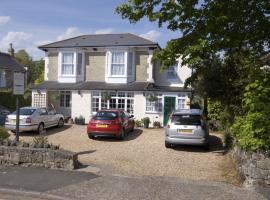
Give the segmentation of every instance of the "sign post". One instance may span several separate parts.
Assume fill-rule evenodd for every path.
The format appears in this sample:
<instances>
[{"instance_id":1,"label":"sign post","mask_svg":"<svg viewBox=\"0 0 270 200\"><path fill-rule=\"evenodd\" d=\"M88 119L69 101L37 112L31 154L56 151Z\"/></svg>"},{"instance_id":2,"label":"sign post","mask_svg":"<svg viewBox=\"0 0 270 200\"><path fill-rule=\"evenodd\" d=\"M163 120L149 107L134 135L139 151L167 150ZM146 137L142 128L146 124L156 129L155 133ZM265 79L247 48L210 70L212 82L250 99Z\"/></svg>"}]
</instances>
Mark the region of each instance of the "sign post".
<instances>
[{"instance_id":1,"label":"sign post","mask_svg":"<svg viewBox=\"0 0 270 200\"><path fill-rule=\"evenodd\" d=\"M25 83L24 79L25 75L24 73L14 72L13 83L13 94L16 95L16 142L19 142L19 127L20 117L19 100L18 95L23 95L24 93L24 83Z\"/></svg>"}]
</instances>

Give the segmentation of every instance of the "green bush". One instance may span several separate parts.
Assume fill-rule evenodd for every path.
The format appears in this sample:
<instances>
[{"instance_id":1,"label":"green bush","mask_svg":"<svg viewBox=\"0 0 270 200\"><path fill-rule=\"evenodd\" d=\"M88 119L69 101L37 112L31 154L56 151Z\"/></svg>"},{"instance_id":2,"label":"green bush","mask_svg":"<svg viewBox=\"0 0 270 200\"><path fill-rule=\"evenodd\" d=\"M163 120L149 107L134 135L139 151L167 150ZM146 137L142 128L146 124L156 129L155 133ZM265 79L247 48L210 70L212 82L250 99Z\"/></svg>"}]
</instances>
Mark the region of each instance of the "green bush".
<instances>
[{"instance_id":1,"label":"green bush","mask_svg":"<svg viewBox=\"0 0 270 200\"><path fill-rule=\"evenodd\" d=\"M48 144L48 137L42 136L37 136L39 137L35 137L32 142L32 146L40 148L42 148Z\"/></svg>"},{"instance_id":2,"label":"green bush","mask_svg":"<svg viewBox=\"0 0 270 200\"><path fill-rule=\"evenodd\" d=\"M8 133L6 129L0 126L0 139L5 139L9 138L10 134Z\"/></svg>"},{"instance_id":3,"label":"green bush","mask_svg":"<svg viewBox=\"0 0 270 200\"><path fill-rule=\"evenodd\" d=\"M246 87L245 90L243 102L244 106L243 106L246 110L246 114L243 116L237 117L234 123L231 128L231 130L236 139L242 148L253 151L260 150L266 150L270 149L270 119L269 115L270 111L270 80L266 78L262 80L257 80Z\"/></svg>"},{"instance_id":4,"label":"green bush","mask_svg":"<svg viewBox=\"0 0 270 200\"><path fill-rule=\"evenodd\" d=\"M143 123L141 120L135 120L135 126L138 127L142 127Z\"/></svg>"},{"instance_id":5,"label":"green bush","mask_svg":"<svg viewBox=\"0 0 270 200\"><path fill-rule=\"evenodd\" d=\"M85 125L85 118L82 116L78 117L75 117L75 124L80 125Z\"/></svg>"},{"instance_id":6,"label":"green bush","mask_svg":"<svg viewBox=\"0 0 270 200\"><path fill-rule=\"evenodd\" d=\"M1 95L0 101L0 105L4 106L10 110L11 112L16 110L16 97L13 95L11 90L6 90L4 91L0 91L0 97ZM31 92L29 96L29 90L26 90L26 94L25 96L21 96L20 94L19 99L20 107L29 106L31 105Z\"/></svg>"},{"instance_id":7,"label":"green bush","mask_svg":"<svg viewBox=\"0 0 270 200\"><path fill-rule=\"evenodd\" d=\"M245 116L236 118L235 122L231 128L231 131L242 148L249 150L255 151L260 149L265 150L270 149L270 122L269 113L266 113L257 112L253 113L249 113Z\"/></svg>"}]
</instances>

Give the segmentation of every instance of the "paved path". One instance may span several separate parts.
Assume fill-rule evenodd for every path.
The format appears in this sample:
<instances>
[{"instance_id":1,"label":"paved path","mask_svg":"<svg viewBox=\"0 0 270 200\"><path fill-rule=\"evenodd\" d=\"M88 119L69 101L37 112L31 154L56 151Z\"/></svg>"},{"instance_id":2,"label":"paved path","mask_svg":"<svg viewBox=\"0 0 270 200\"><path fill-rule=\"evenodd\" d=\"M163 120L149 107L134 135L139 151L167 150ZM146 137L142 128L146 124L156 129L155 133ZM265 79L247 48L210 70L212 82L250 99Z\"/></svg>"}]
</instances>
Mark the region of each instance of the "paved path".
<instances>
[{"instance_id":1,"label":"paved path","mask_svg":"<svg viewBox=\"0 0 270 200\"><path fill-rule=\"evenodd\" d=\"M94 200L119 200L123 199L138 200L144 199L145 200L171 200L191 200L195 199L212 200L264 200L267 198L253 190L240 188L224 183L209 181L194 181L176 178L160 177L130 177L113 175L109 176L98 176L91 173L80 172L72 171L74 172L36 168L5 167L0 167L0 199L20 199L38 200L51 199L62 200L67 199Z\"/></svg>"}]
</instances>

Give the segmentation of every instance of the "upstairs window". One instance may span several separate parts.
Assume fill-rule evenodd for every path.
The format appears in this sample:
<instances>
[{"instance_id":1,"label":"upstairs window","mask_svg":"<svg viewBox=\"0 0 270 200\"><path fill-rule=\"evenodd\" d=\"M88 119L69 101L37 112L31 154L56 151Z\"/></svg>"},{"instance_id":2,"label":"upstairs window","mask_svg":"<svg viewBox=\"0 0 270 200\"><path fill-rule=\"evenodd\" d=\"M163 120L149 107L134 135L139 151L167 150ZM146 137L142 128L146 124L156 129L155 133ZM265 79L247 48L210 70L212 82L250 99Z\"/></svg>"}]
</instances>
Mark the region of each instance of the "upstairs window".
<instances>
[{"instance_id":1,"label":"upstairs window","mask_svg":"<svg viewBox=\"0 0 270 200\"><path fill-rule=\"evenodd\" d=\"M178 68L176 64L175 66L171 66L167 71L167 79L172 80L173 80L177 79L178 75L177 74L177 70Z\"/></svg>"},{"instance_id":2,"label":"upstairs window","mask_svg":"<svg viewBox=\"0 0 270 200\"><path fill-rule=\"evenodd\" d=\"M125 75L125 52L111 52L111 75L117 75L115 76L120 75Z\"/></svg>"},{"instance_id":3,"label":"upstairs window","mask_svg":"<svg viewBox=\"0 0 270 200\"><path fill-rule=\"evenodd\" d=\"M62 56L62 63L61 74L64 75L73 75L75 74L74 65L74 54L72 53L63 53Z\"/></svg>"}]
</instances>

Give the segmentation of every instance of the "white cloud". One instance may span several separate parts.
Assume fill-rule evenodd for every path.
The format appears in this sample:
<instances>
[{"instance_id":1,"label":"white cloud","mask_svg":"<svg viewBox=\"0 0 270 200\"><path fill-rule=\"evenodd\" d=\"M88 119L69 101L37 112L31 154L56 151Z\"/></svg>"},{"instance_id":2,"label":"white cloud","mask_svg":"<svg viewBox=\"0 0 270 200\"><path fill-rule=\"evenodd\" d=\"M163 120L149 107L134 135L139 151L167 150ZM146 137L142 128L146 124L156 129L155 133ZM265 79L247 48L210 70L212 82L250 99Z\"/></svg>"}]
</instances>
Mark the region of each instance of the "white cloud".
<instances>
[{"instance_id":1,"label":"white cloud","mask_svg":"<svg viewBox=\"0 0 270 200\"><path fill-rule=\"evenodd\" d=\"M58 40L63 40L68 38L75 37L81 35L82 35L82 34L77 27L69 27L65 32L64 34L58 36L57 39Z\"/></svg>"},{"instance_id":2,"label":"white cloud","mask_svg":"<svg viewBox=\"0 0 270 200\"><path fill-rule=\"evenodd\" d=\"M7 24L10 20L10 16L0 16L0 26L3 25Z\"/></svg>"},{"instance_id":3,"label":"white cloud","mask_svg":"<svg viewBox=\"0 0 270 200\"><path fill-rule=\"evenodd\" d=\"M98 34L109 34L114 32L114 29L110 28L105 28L107 29L98 29L93 33Z\"/></svg>"},{"instance_id":4,"label":"white cloud","mask_svg":"<svg viewBox=\"0 0 270 200\"><path fill-rule=\"evenodd\" d=\"M149 40L157 42L158 39L161 35L161 33L155 30L149 30L151 31L146 32L148 33L140 34L140 36L145 38Z\"/></svg>"},{"instance_id":5,"label":"white cloud","mask_svg":"<svg viewBox=\"0 0 270 200\"><path fill-rule=\"evenodd\" d=\"M15 50L22 49L29 47L32 43L32 34L24 32L9 32L0 40L0 44L1 50L6 51L8 50L10 42L11 43L12 43L15 49Z\"/></svg>"}]
</instances>

